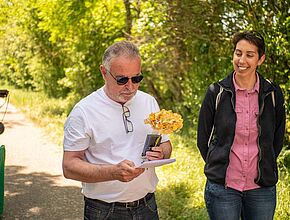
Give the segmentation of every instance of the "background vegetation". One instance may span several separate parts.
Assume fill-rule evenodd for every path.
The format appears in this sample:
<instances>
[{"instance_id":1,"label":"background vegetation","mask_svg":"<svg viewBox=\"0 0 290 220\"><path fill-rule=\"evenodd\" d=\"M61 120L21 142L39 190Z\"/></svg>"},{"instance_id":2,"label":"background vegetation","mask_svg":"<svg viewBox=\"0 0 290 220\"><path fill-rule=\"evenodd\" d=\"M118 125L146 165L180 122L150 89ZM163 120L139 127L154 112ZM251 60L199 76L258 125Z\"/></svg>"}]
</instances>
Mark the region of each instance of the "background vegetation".
<instances>
[{"instance_id":1,"label":"background vegetation","mask_svg":"<svg viewBox=\"0 0 290 220\"><path fill-rule=\"evenodd\" d=\"M289 50L290 24L290 2L286 0L275 1L265 0L240 1L220 0L69 0L2 0L0 4L0 82L12 91L12 102L28 114L39 123L54 132L52 138L61 144L63 122L74 104L80 99L102 85L103 81L98 69L104 49L113 42L123 39L131 40L138 45L142 53L144 81L141 88L156 97L162 108L171 109L182 114L185 120L185 126L180 135L173 138L176 146L174 153L180 162L174 168L169 165L159 169L160 175L164 177L159 186L159 198L163 219L193 219L206 219L202 193L204 181L201 158L196 150L195 135L198 110L206 88L212 82L224 77L232 70L231 61L233 48L230 40L232 35L237 31L248 29L258 30L265 38L267 45L267 58L265 64L259 70L263 75L281 86L284 92L287 115L287 130L284 149L279 159L281 175L277 219L289 219L289 212L290 128L289 112L290 82L290 54ZM167 178L170 173L176 178Z\"/></svg>"}]
</instances>

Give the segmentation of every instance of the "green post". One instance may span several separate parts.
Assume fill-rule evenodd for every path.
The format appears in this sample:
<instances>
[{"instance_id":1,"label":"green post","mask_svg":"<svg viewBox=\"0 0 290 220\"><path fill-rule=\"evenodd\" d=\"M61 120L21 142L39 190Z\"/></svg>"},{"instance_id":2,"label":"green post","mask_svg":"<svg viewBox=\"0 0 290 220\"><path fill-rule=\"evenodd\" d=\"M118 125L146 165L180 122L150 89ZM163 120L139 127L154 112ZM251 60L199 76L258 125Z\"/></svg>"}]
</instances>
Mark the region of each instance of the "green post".
<instances>
[{"instance_id":1,"label":"green post","mask_svg":"<svg viewBox=\"0 0 290 220\"><path fill-rule=\"evenodd\" d=\"M0 216L2 216L4 207L4 178L5 162L5 147L6 146L2 145L0 147Z\"/></svg>"}]
</instances>

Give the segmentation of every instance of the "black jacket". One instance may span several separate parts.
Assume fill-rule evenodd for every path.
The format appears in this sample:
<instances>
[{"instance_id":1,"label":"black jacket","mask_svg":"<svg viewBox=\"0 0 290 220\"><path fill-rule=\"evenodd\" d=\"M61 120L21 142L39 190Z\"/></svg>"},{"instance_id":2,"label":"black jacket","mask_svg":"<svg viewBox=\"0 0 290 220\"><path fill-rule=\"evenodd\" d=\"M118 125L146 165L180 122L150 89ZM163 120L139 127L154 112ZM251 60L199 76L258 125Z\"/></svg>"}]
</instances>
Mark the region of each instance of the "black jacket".
<instances>
[{"instance_id":1,"label":"black jacket","mask_svg":"<svg viewBox=\"0 0 290 220\"><path fill-rule=\"evenodd\" d=\"M229 164L229 154L234 140L236 123L235 100L236 96L233 81L233 72L224 79L209 86L201 107L199 115L198 127L197 144L201 154L206 164L204 172L208 179L217 183L225 184L226 171ZM273 84L265 80L259 73L260 85L258 99L259 104L258 125L258 138L257 142L259 151L258 176L254 181L261 186L272 186L276 184L278 180L277 158L282 148L285 129L285 115L284 98L280 87ZM224 90L220 96L220 100L216 109L216 97L220 90L220 85ZM274 98L271 96L274 90ZM213 126L214 128L211 136Z\"/></svg>"}]
</instances>

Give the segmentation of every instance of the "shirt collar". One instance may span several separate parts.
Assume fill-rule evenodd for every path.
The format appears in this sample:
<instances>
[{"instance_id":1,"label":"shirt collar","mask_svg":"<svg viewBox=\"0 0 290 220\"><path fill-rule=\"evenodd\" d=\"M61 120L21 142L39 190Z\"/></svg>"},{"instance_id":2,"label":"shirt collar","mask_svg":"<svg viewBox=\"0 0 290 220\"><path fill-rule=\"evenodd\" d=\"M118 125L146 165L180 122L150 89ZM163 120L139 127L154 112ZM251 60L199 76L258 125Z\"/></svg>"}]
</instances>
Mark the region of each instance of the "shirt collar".
<instances>
[{"instance_id":1,"label":"shirt collar","mask_svg":"<svg viewBox=\"0 0 290 220\"><path fill-rule=\"evenodd\" d=\"M259 83L260 81L259 76L256 72L256 81L253 88L247 92L259 92L259 87L260 83ZM236 93L238 90L244 91L242 90L246 90L246 89L239 87L237 83L236 82L235 78L235 74L234 72L233 81L233 82L235 89Z\"/></svg>"}]
</instances>

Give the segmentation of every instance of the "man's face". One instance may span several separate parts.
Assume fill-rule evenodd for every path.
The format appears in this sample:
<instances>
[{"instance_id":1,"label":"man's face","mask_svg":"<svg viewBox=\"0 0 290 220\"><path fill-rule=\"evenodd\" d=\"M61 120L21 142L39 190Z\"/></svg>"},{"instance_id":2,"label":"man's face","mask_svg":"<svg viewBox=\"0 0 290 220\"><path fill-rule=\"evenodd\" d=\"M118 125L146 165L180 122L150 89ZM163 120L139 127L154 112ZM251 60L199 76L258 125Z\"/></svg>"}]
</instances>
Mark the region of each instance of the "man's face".
<instances>
[{"instance_id":1,"label":"man's face","mask_svg":"<svg viewBox=\"0 0 290 220\"><path fill-rule=\"evenodd\" d=\"M114 78L122 76L123 77L128 77L130 78L136 76L141 74L141 62L140 58L136 57L133 58L122 56L112 59L110 68L108 71L102 64L100 67L103 77L105 81L105 91L108 96L113 100L119 103L123 104L130 100L136 93L139 87L140 83L133 83L131 79L129 79L127 83L123 85L118 85Z\"/></svg>"}]
</instances>

